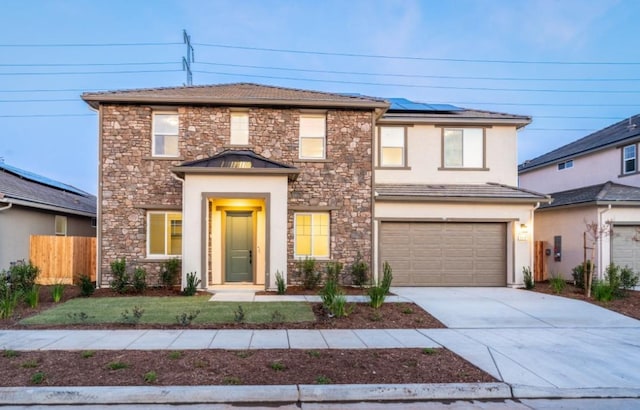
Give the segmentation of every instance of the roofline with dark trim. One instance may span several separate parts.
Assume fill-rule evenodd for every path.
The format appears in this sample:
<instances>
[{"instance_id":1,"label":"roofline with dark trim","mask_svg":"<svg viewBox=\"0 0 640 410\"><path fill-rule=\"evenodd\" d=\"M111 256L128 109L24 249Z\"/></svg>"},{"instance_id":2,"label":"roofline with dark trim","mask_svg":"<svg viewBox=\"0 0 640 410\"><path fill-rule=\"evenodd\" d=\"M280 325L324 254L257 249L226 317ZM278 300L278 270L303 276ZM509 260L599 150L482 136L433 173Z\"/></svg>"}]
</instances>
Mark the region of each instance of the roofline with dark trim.
<instances>
[{"instance_id":1,"label":"roofline with dark trim","mask_svg":"<svg viewBox=\"0 0 640 410\"><path fill-rule=\"evenodd\" d=\"M264 175L268 176L279 175L288 175L290 179L295 180L301 171L296 168L224 168L202 167L187 167L177 166L170 169L173 173L182 178L187 174L196 174L233 175Z\"/></svg>"},{"instance_id":2,"label":"roofline with dark trim","mask_svg":"<svg viewBox=\"0 0 640 410\"><path fill-rule=\"evenodd\" d=\"M457 116L434 116L428 117L420 114L408 115L393 115L397 113L386 112L378 121L379 125L399 123L430 124L472 125L479 126L513 125L520 129L530 124L533 120L529 117L495 118L488 117L464 116L461 114Z\"/></svg>"},{"instance_id":3,"label":"roofline with dark trim","mask_svg":"<svg viewBox=\"0 0 640 410\"><path fill-rule=\"evenodd\" d=\"M96 213L87 212L49 204L16 198L6 196L2 199L0 199L0 203L11 203L15 205L22 206L30 208L40 209L81 216L96 218Z\"/></svg>"},{"instance_id":4,"label":"roofline with dark trim","mask_svg":"<svg viewBox=\"0 0 640 410\"><path fill-rule=\"evenodd\" d=\"M399 195L381 195L379 194L375 196L375 201L383 202L387 201L391 202L395 201L416 202L458 202L481 203L513 203L530 204L551 202L551 198L527 198L505 197L467 197L445 196L427 196L409 195L405 196Z\"/></svg>"}]
</instances>

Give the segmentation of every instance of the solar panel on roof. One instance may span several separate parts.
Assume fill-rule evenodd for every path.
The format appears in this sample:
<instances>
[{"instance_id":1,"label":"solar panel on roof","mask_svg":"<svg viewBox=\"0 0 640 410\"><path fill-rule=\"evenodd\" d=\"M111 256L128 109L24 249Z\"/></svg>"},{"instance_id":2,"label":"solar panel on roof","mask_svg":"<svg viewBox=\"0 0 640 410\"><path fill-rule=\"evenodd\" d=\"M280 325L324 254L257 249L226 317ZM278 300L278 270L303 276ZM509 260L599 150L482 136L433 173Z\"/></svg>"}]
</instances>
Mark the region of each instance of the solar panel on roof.
<instances>
[{"instance_id":1,"label":"solar panel on roof","mask_svg":"<svg viewBox=\"0 0 640 410\"><path fill-rule=\"evenodd\" d=\"M0 163L0 168L26 179L45 185L83 196L89 196L86 192L80 190L74 187L51 179L31 172L27 171L8 165L4 163Z\"/></svg>"},{"instance_id":2,"label":"solar panel on roof","mask_svg":"<svg viewBox=\"0 0 640 410\"><path fill-rule=\"evenodd\" d=\"M431 104L411 101L405 98L386 98L391 103L390 110L403 111L417 111L440 112L462 111L464 109L448 104Z\"/></svg>"}]
</instances>

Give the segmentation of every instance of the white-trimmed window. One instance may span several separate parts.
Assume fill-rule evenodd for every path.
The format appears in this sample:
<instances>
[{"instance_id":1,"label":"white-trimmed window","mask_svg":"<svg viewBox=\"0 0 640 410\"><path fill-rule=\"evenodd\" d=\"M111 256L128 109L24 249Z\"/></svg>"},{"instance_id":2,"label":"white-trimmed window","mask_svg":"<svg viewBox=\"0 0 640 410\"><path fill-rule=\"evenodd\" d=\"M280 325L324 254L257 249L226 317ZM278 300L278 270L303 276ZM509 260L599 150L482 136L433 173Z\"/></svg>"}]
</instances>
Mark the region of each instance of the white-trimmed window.
<instances>
[{"instance_id":1,"label":"white-trimmed window","mask_svg":"<svg viewBox=\"0 0 640 410\"><path fill-rule=\"evenodd\" d=\"M311 257L321 259L329 259L329 237L330 217L328 212L306 212L304 213L295 213L294 217L295 221L294 256L297 258Z\"/></svg>"},{"instance_id":2,"label":"white-trimmed window","mask_svg":"<svg viewBox=\"0 0 640 410\"><path fill-rule=\"evenodd\" d=\"M231 145L249 145L249 116L248 112L231 112L230 133L230 141Z\"/></svg>"},{"instance_id":3,"label":"white-trimmed window","mask_svg":"<svg viewBox=\"0 0 640 410\"><path fill-rule=\"evenodd\" d=\"M406 129L403 127L380 127L380 167L405 167L405 157Z\"/></svg>"},{"instance_id":4,"label":"white-trimmed window","mask_svg":"<svg viewBox=\"0 0 640 410\"><path fill-rule=\"evenodd\" d=\"M573 160L569 160L559 163L558 164L558 170L560 170L569 169L573 167Z\"/></svg>"},{"instance_id":5,"label":"white-trimmed window","mask_svg":"<svg viewBox=\"0 0 640 410\"><path fill-rule=\"evenodd\" d=\"M147 214L147 257L163 257L181 255L182 249L182 214L178 212L149 211Z\"/></svg>"},{"instance_id":6,"label":"white-trimmed window","mask_svg":"<svg viewBox=\"0 0 640 410\"><path fill-rule=\"evenodd\" d=\"M444 129L443 134L443 168L484 168L484 130L481 128L460 128L456 129Z\"/></svg>"},{"instance_id":7,"label":"white-trimmed window","mask_svg":"<svg viewBox=\"0 0 640 410\"><path fill-rule=\"evenodd\" d=\"M66 236L67 234L67 217L65 216L56 215L54 225L55 223L55 235L60 236Z\"/></svg>"},{"instance_id":8,"label":"white-trimmed window","mask_svg":"<svg viewBox=\"0 0 640 410\"><path fill-rule=\"evenodd\" d=\"M177 113L167 112L157 112L153 114L153 132L152 150L153 156L160 157L177 157L179 154L178 146L179 120Z\"/></svg>"},{"instance_id":9,"label":"white-trimmed window","mask_svg":"<svg viewBox=\"0 0 640 410\"><path fill-rule=\"evenodd\" d=\"M299 143L299 157L302 159L325 159L326 141L326 115L322 114L300 114Z\"/></svg>"},{"instance_id":10,"label":"white-trimmed window","mask_svg":"<svg viewBox=\"0 0 640 410\"><path fill-rule=\"evenodd\" d=\"M637 172L637 149L635 144L631 145L623 147L623 174L628 174Z\"/></svg>"}]
</instances>

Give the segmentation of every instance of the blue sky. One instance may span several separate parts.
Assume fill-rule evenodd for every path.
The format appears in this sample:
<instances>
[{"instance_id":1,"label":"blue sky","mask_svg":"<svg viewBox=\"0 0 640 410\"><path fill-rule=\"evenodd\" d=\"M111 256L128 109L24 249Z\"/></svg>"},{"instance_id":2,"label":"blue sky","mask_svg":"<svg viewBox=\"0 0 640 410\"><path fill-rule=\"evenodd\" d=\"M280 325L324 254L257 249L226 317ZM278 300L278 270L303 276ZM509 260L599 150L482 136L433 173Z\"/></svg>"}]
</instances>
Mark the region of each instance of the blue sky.
<instances>
[{"instance_id":1,"label":"blue sky","mask_svg":"<svg viewBox=\"0 0 640 410\"><path fill-rule=\"evenodd\" d=\"M116 0L104 1L24 0L2 2L0 19L0 155L6 163L57 179L93 193L97 190L97 117L79 97L83 91L183 85L187 79L180 63L187 50L182 43L182 29L187 29L194 47L193 84L252 82L325 91L358 93L383 97L402 97L425 102L448 103L471 108L530 115L534 122L519 134L519 162L530 159L618 121L640 112L640 27L637 23L640 2L633 0L514 0L390 1L368 0L332 1L282 1ZM411 58L376 58L363 55ZM129 45L154 42L162 45ZM103 44L130 44L126 46L107 46ZM298 53L273 50L304 51Z\"/></svg>"}]
</instances>

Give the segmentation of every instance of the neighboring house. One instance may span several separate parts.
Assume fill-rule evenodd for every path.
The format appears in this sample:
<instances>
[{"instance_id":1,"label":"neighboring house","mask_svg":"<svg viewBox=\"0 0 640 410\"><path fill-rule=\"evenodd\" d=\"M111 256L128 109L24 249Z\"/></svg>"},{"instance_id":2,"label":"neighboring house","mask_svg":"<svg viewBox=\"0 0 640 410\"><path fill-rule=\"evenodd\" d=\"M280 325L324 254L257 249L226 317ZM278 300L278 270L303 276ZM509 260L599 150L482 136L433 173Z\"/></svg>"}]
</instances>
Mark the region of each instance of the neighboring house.
<instances>
[{"instance_id":1,"label":"neighboring house","mask_svg":"<svg viewBox=\"0 0 640 410\"><path fill-rule=\"evenodd\" d=\"M595 261L598 274L602 276L609 263L632 267L636 271L640 271L640 245L638 233L640 229L640 172L638 161L638 144L640 140L640 115L636 115L519 165L519 182L521 187L550 194L554 202L542 206L536 212L534 235L536 241L544 241L547 252L546 261L549 274L559 274L570 280L572 268L584 262L585 247L595 247ZM600 238L594 241L593 235L588 234L585 241L584 234L587 224L594 224L600 228ZM592 252L589 248L585 253L590 260Z\"/></svg>"},{"instance_id":2,"label":"neighboring house","mask_svg":"<svg viewBox=\"0 0 640 410\"><path fill-rule=\"evenodd\" d=\"M29 261L30 235L96 236L96 197L76 188L24 170L0 162L0 269L7 269L11 263L20 260Z\"/></svg>"},{"instance_id":3,"label":"neighboring house","mask_svg":"<svg viewBox=\"0 0 640 410\"><path fill-rule=\"evenodd\" d=\"M531 242L526 231L531 225L534 205L548 200L545 196L517 189L516 130L530 122L529 117L465 110L450 106L430 106L394 99L392 105L385 99L241 83L231 84L86 93L81 97L99 112L99 186L98 281L106 285L110 279L109 263L124 256L130 263L144 267L156 280L163 261L181 256L183 286L188 273L195 272L204 288L238 284L274 289L278 272L291 282L297 278L299 260L312 256L322 264L332 260L349 266L359 254L376 272L384 259L392 263L396 285L521 285L521 268L531 264ZM412 244L406 249L390 239L400 235Z\"/></svg>"}]
</instances>

